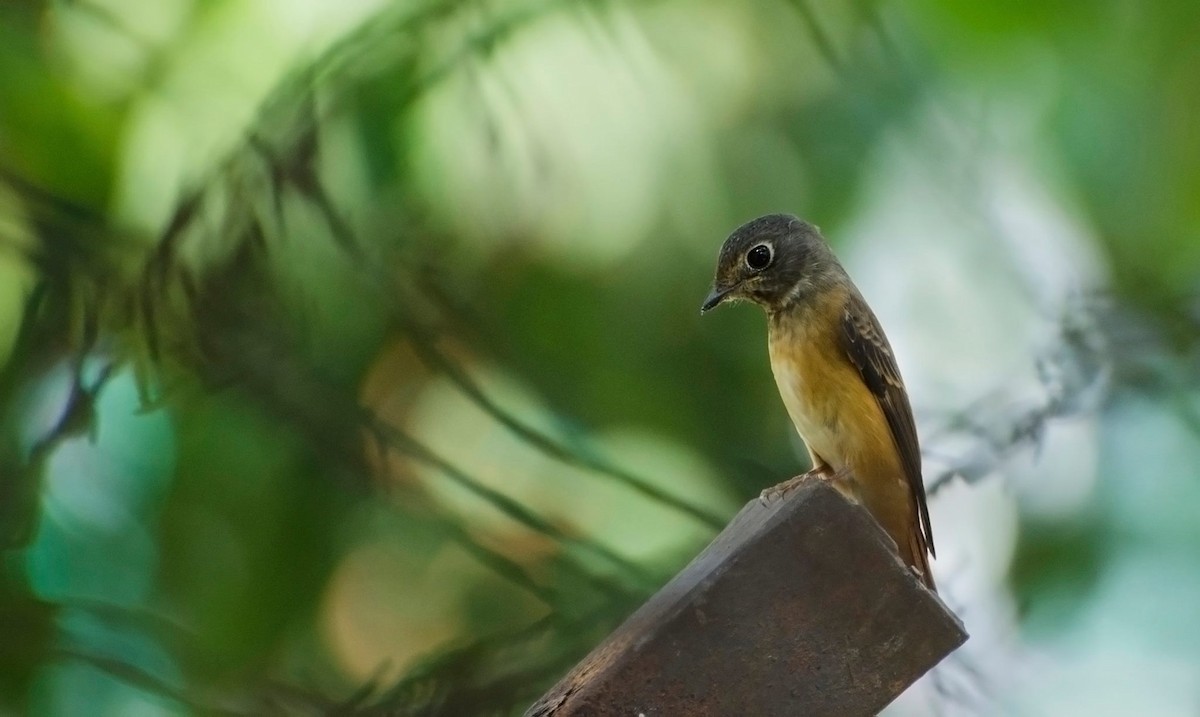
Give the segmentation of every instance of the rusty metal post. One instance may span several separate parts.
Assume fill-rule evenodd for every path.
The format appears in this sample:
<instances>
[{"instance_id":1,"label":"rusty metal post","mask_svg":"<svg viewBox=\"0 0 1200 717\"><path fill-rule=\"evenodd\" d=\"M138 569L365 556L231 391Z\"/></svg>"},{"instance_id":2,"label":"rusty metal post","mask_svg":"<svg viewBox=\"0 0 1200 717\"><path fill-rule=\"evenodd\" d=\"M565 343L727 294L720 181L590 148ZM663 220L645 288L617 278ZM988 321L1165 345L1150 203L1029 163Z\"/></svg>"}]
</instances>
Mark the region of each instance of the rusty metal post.
<instances>
[{"instance_id":1,"label":"rusty metal post","mask_svg":"<svg viewBox=\"0 0 1200 717\"><path fill-rule=\"evenodd\" d=\"M598 717L837 716L873 715L968 638L960 622L896 557L890 540L863 509L815 479L767 506L752 500L706 549L526 712L526 717Z\"/></svg>"}]
</instances>

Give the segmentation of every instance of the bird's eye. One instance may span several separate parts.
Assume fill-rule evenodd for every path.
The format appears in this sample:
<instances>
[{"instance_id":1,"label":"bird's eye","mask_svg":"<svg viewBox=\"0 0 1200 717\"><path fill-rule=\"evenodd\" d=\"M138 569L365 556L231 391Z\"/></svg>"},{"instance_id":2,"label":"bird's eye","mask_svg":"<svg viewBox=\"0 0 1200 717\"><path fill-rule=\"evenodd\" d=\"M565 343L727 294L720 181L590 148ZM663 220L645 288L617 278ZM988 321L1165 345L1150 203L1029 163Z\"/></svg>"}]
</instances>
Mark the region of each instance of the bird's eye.
<instances>
[{"instance_id":1,"label":"bird's eye","mask_svg":"<svg viewBox=\"0 0 1200 717\"><path fill-rule=\"evenodd\" d=\"M749 268L755 271L760 271L764 269L771 263L772 257L772 251L770 246L766 244L761 244L752 248L746 255L746 263Z\"/></svg>"}]
</instances>

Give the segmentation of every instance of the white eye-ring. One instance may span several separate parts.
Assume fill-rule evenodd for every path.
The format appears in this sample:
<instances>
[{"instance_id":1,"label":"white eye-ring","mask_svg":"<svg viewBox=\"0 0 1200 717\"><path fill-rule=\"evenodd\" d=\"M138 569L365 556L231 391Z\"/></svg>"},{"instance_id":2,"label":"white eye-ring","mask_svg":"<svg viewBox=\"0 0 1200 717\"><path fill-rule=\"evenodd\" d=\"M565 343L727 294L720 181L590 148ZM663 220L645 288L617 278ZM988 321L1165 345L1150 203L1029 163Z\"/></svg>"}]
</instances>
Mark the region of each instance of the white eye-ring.
<instances>
[{"instance_id":1,"label":"white eye-ring","mask_svg":"<svg viewBox=\"0 0 1200 717\"><path fill-rule=\"evenodd\" d=\"M772 248L769 244L763 243L755 246L748 251L745 257L746 266L754 271L761 271L770 265L773 258L773 253Z\"/></svg>"}]
</instances>

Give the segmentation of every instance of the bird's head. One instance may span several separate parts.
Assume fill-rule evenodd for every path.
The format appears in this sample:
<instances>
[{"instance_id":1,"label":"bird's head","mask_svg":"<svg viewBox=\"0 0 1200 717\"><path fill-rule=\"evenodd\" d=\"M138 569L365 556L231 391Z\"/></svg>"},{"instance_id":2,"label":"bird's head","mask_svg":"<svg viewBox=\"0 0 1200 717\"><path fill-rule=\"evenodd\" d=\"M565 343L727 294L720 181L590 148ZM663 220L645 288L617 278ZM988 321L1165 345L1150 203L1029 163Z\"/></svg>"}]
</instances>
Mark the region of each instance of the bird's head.
<instances>
[{"instance_id":1,"label":"bird's head","mask_svg":"<svg viewBox=\"0 0 1200 717\"><path fill-rule=\"evenodd\" d=\"M807 301L823 289L836 283L844 273L840 265L816 227L789 214L772 214L755 219L736 229L725 241L719 253L712 289L700 308L703 313L726 301L749 300L762 306L769 314Z\"/></svg>"}]
</instances>

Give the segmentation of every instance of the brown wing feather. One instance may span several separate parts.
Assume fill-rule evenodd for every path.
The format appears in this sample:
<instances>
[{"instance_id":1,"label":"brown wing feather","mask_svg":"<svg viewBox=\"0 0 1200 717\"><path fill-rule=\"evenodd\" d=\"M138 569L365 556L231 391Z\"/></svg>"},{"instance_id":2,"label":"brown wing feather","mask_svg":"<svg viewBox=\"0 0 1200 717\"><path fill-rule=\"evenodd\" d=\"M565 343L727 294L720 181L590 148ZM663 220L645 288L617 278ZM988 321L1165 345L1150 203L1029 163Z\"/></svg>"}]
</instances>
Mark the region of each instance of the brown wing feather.
<instances>
[{"instance_id":1,"label":"brown wing feather","mask_svg":"<svg viewBox=\"0 0 1200 717\"><path fill-rule=\"evenodd\" d=\"M912 412L900 374L889 344L876 318L861 296L852 293L846 306L841 325L844 349L866 384L876 397L888 423L899 454L912 497L918 509L926 545L931 555L936 556L922 475L920 450Z\"/></svg>"}]
</instances>

